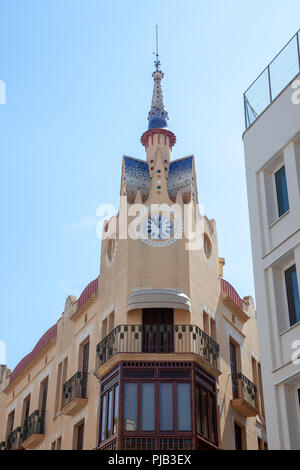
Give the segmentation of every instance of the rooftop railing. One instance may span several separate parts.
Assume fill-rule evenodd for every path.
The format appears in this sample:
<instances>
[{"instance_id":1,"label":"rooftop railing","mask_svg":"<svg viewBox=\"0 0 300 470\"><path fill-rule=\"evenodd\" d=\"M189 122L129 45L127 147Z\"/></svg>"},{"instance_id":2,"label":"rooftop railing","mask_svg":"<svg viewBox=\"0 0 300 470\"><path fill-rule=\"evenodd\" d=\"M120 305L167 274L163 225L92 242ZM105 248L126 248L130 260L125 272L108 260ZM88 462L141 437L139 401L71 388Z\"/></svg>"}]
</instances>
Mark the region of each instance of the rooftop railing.
<instances>
[{"instance_id":1,"label":"rooftop railing","mask_svg":"<svg viewBox=\"0 0 300 470\"><path fill-rule=\"evenodd\" d=\"M119 325L97 345L96 352L96 369L98 369L114 356L120 353L153 353L158 354L167 353L194 353L206 360L212 365L217 368L218 364L219 350L219 345L196 325L141 325Z\"/></svg>"},{"instance_id":2,"label":"rooftop railing","mask_svg":"<svg viewBox=\"0 0 300 470\"><path fill-rule=\"evenodd\" d=\"M300 50L299 46L300 40L300 29L290 40L258 77L250 86L244 94L245 125L247 130L255 121L278 96L295 78L300 72Z\"/></svg>"}]
</instances>

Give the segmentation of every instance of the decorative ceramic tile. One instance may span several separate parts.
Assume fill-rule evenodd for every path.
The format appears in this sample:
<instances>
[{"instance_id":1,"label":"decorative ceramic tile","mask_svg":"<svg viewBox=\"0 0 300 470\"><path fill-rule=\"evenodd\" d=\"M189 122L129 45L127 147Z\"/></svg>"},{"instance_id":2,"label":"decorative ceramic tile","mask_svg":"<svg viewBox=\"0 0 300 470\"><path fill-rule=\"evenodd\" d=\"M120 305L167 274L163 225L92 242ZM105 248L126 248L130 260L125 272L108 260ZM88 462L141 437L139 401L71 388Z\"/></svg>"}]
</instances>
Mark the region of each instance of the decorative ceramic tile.
<instances>
[{"instance_id":1,"label":"decorative ceramic tile","mask_svg":"<svg viewBox=\"0 0 300 470\"><path fill-rule=\"evenodd\" d=\"M168 179L168 183L167 185L170 199L175 202L178 190L181 190L184 203L189 202L191 195L191 186L193 182L193 157L191 156L178 160L176 160L170 163Z\"/></svg>"}]
</instances>

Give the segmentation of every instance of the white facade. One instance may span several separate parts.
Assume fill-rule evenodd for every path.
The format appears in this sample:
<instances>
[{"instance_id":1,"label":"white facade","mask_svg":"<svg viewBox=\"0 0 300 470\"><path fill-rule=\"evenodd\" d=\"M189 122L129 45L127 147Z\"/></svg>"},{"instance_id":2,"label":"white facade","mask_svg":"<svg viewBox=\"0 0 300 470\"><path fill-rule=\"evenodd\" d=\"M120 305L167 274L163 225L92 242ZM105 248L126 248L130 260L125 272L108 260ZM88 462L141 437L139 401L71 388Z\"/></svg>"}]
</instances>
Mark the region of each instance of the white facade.
<instances>
[{"instance_id":1,"label":"white facade","mask_svg":"<svg viewBox=\"0 0 300 470\"><path fill-rule=\"evenodd\" d=\"M243 135L244 144L247 184L255 284L263 379L269 449L300 449L300 369L300 360L294 361L298 354L300 358L300 323L291 319L292 314L288 299L288 291L285 271L292 266L296 266L298 290L300 291L300 104L294 104L292 98L295 94L295 90L290 83ZM279 217L279 196L276 186L275 174L284 164L285 170L289 208Z\"/></svg>"}]
</instances>

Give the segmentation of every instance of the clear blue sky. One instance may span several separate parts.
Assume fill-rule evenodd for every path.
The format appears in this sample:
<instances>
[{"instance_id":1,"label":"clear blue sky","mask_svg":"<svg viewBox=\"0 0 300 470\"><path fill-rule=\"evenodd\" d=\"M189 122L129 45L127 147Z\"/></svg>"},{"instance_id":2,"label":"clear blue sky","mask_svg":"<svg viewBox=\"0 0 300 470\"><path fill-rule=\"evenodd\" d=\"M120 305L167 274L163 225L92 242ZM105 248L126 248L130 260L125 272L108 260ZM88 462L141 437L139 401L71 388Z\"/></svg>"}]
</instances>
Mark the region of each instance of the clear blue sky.
<instances>
[{"instance_id":1,"label":"clear blue sky","mask_svg":"<svg viewBox=\"0 0 300 470\"><path fill-rule=\"evenodd\" d=\"M0 338L7 343L7 364L12 367L33 348L40 336L61 316L67 294L79 295L87 283L99 273L100 244L95 231L97 206L103 202L117 204L120 184L122 154L145 158L139 139L146 127L152 92L153 51L155 47L155 22L159 23L162 70L166 73L163 85L165 100L170 118L170 128L178 136L172 158L195 154L200 202L204 204L207 217L216 219L219 242L219 255L226 257L225 277L234 284L241 296L254 293L242 137L244 126L242 93L300 26L300 1L254 0L250 1L146 0L0 0L0 79L5 81L7 89L7 105L0 105L1 207L1 309Z\"/></svg>"}]
</instances>

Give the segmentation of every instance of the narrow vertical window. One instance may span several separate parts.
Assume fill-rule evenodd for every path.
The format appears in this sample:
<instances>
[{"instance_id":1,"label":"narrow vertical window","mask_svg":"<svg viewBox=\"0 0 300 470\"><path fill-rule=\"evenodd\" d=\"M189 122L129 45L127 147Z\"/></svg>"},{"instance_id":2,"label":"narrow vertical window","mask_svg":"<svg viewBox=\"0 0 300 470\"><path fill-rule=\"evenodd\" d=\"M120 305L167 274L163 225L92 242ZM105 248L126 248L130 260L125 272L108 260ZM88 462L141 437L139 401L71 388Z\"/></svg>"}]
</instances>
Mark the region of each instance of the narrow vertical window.
<instances>
[{"instance_id":1,"label":"narrow vertical window","mask_svg":"<svg viewBox=\"0 0 300 470\"><path fill-rule=\"evenodd\" d=\"M127 431L133 431L137 429L137 403L138 383L124 383L124 417L123 415L124 422L124 429Z\"/></svg>"},{"instance_id":2,"label":"narrow vertical window","mask_svg":"<svg viewBox=\"0 0 300 470\"><path fill-rule=\"evenodd\" d=\"M103 441L105 440L106 432L106 411L107 395L105 395L102 400L102 410L101 435L101 441Z\"/></svg>"},{"instance_id":3,"label":"narrow vertical window","mask_svg":"<svg viewBox=\"0 0 300 470\"><path fill-rule=\"evenodd\" d=\"M292 326L300 321L300 302L298 284L297 274L296 269L296 265L292 265L289 269L285 271L285 277L288 305L290 324Z\"/></svg>"},{"instance_id":4,"label":"narrow vertical window","mask_svg":"<svg viewBox=\"0 0 300 470\"><path fill-rule=\"evenodd\" d=\"M173 387L172 383L161 383L160 386L160 430L165 431L173 431L174 426L173 421Z\"/></svg>"},{"instance_id":5,"label":"narrow vertical window","mask_svg":"<svg viewBox=\"0 0 300 470\"><path fill-rule=\"evenodd\" d=\"M204 435L207 439L209 438L209 434L208 415L208 392L205 390L204 389L202 394L203 404L203 413L204 427L203 431Z\"/></svg>"},{"instance_id":6,"label":"narrow vertical window","mask_svg":"<svg viewBox=\"0 0 300 470\"><path fill-rule=\"evenodd\" d=\"M289 203L287 185L285 166L282 166L275 174L275 178L276 190L277 198L278 212L279 218L289 210Z\"/></svg>"},{"instance_id":7,"label":"narrow vertical window","mask_svg":"<svg viewBox=\"0 0 300 470\"><path fill-rule=\"evenodd\" d=\"M210 428L211 432L211 440L214 442L216 442L216 431L215 424L216 426L215 411L215 400L211 394L209 397L209 404L210 402L209 411Z\"/></svg>"},{"instance_id":8,"label":"narrow vertical window","mask_svg":"<svg viewBox=\"0 0 300 470\"><path fill-rule=\"evenodd\" d=\"M115 387L114 396L114 418L113 429L113 433L115 434L117 433L118 417L118 412L119 394L119 386L117 386Z\"/></svg>"},{"instance_id":9,"label":"narrow vertical window","mask_svg":"<svg viewBox=\"0 0 300 470\"><path fill-rule=\"evenodd\" d=\"M141 386L141 431L154 431L155 429L155 383L142 383Z\"/></svg>"},{"instance_id":10,"label":"narrow vertical window","mask_svg":"<svg viewBox=\"0 0 300 470\"><path fill-rule=\"evenodd\" d=\"M201 434L202 432L202 424L201 405L201 398L200 389L197 385L196 390L196 421L197 433Z\"/></svg>"},{"instance_id":11,"label":"narrow vertical window","mask_svg":"<svg viewBox=\"0 0 300 470\"><path fill-rule=\"evenodd\" d=\"M236 423L234 423L235 442L236 451L237 450L243 450L242 439L242 430L240 426Z\"/></svg>"},{"instance_id":12,"label":"narrow vertical window","mask_svg":"<svg viewBox=\"0 0 300 470\"><path fill-rule=\"evenodd\" d=\"M76 431L77 436L76 437L76 450L83 450L84 434L84 422L75 427L77 428Z\"/></svg>"},{"instance_id":13,"label":"narrow vertical window","mask_svg":"<svg viewBox=\"0 0 300 470\"><path fill-rule=\"evenodd\" d=\"M177 386L177 431L191 431L191 406L190 387L190 383L178 383Z\"/></svg>"},{"instance_id":14,"label":"narrow vertical window","mask_svg":"<svg viewBox=\"0 0 300 470\"><path fill-rule=\"evenodd\" d=\"M112 434L112 408L113 402L112 404L113 394L113 390L111 390L108 395L108 409L107 428L107 437L109 438Z\"/></svg>"}]
</instances>

